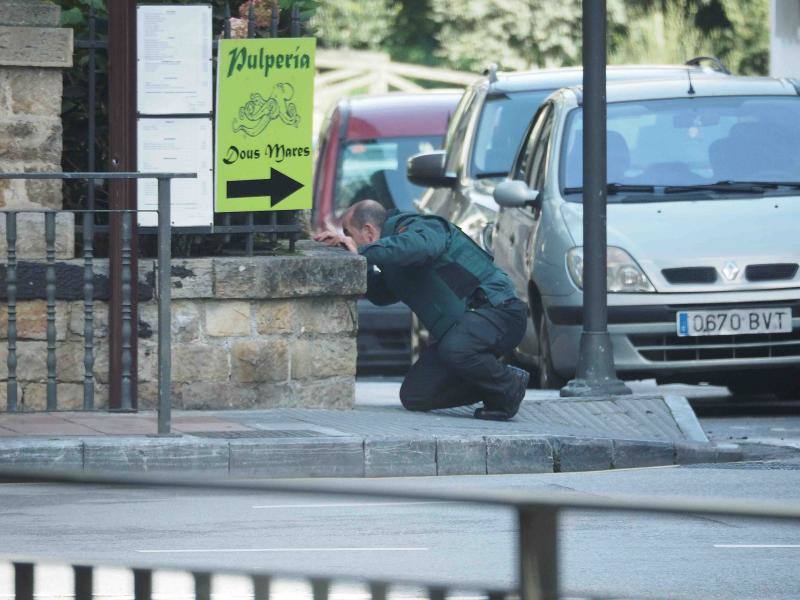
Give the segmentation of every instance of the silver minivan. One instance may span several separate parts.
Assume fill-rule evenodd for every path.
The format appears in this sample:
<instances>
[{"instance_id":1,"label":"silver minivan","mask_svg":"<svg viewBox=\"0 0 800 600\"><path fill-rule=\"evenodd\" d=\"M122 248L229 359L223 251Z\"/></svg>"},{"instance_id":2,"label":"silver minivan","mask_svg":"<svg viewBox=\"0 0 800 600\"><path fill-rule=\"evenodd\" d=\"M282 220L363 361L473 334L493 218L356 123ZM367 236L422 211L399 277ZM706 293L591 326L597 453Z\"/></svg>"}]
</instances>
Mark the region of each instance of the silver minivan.
<instances>
[{"instance_id":1,"label":"silver minivan","mask_svg":"<svg viewBox=\"0 0 800 600\"><path fill-rule=\"evenodd\" d=\"M608 280L609 327L618 371L628 377L655 377L660 381L710 382L729 386L735 391L753 390L798 393L800 387L800 83L768 78L688 76L684 79L609 84L607 96L608 158ZM520 295L531 305L528 333L517 351L519 360L539 372L539 384L546 388L560 387L575 373L582 322L582 89L560 89L544 102L529 127L508 179L496 187L493 195L501 208L492 238L496 263L510 274Z\"/></svg>"}]
</instances>

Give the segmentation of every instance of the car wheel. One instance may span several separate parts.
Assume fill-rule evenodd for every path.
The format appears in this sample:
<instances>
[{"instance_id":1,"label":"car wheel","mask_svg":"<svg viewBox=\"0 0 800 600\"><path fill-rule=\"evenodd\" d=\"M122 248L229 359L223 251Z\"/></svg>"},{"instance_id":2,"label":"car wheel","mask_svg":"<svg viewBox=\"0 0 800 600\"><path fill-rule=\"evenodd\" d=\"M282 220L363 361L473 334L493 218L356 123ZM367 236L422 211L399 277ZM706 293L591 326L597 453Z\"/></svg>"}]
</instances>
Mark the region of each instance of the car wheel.
<instances>
[{"instance_id":1,"label":"car wheel","mask_svg":"<svg viewBox=\"0 0 800 600\"><path fill-rule=\"evenodd\" d=\"M541 315L539 325L539 346L540 346L538 363L539 385L539 389L559 389L566 385L566 380L557 373L553 366L547 321L544 314Z\"/></svg>"}]
</instances>

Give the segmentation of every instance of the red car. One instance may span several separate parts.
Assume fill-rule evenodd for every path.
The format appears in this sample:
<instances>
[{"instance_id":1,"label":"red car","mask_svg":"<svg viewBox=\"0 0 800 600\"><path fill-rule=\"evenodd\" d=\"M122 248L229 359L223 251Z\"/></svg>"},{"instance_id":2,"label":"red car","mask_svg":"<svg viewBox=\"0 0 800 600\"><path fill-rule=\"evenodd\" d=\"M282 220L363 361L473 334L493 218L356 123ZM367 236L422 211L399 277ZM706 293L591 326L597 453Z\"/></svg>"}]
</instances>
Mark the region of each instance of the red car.
<instances>
[{"instance_id":1,"label":"red car","mask_svg":"<svg viewBox=\"0 0 800 600\"><path fill-rule=\"evenodd\" d=\"M462 95L462 91L432 91L420 93L393 93L363 96L344 99L332 110L320 133L314 181L313 223L316 230L338 229L341 215L351 204L364 199L375 199L389 209L416 211L414 203L426 189L411 184L406 177L406 162L410 156L441 148L449 119ZM406 306L398 304L387 307L378 307L362 299L359 304L358 366L361 373L370 370L402 370L410 365L415 349L412 340L412 315Z\"/></svg>"},{"instance_id":2,"label":"red car","mask_svg":"<svg viewBox=\"0 0 800 600\"><path fill-rule=\"evenodd\" d=\"M320 133L314 185L314 225L318 230L337 223L338 218L353 203L366 198L375 199L388 208L397 208L404 211L415 210L412 201L420 197L425 188L412 185L406 177L406 161L412 155L441 147L448 122L463 92L459 91L433 92L419 93L393 93L355 97L342 100L331 112Z\"/></svg>"}]
</instances>

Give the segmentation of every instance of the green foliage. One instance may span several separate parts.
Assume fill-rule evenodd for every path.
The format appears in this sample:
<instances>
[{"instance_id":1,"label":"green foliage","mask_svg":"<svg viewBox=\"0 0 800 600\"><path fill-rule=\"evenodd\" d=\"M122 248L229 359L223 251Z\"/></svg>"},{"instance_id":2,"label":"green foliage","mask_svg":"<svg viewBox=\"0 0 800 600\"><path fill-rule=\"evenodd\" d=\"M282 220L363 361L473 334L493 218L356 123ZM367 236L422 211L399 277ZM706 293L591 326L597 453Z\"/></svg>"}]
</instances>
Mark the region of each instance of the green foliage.
<instances>
[{"instance_id":1,"label":"green foliage","mask_svg":"<svg viewBox=\"0 0 800 600\"><path fill-rule=\"evenodd\" d=\"M315 29L322 46L330 48L347 48L367 50L377 50L385 44L391 32L394 21L400 11L400 6L391 0L370 0L366 3L362 0L322 0L310 25Z\"/></svg>"},{"instance_id":2,"label":"green foliage","mask_svg":"<svg viewBox=\"0 0 800 600\"><path fill-rule=\"evenodd\" d=\"M681 64L690 58L697 56L714 54L710 38L704 35L694 24L693 20L677 4L671 4L663 11L659 9L651 11L631 20L627 27L626 33L609 55L609 63L614 64Z\"/></svg>"},{"instance_id":3,"label":"green foliage","mask_svg":"<svg viewBox=\"0 0 800 600\"><path fill-rule=\"evenodd\" d=\"M611 54L613 62L646 63L682 62L695 55L712 55L721 59L732 72L739 74L766 74L768 69L769 47L769 0L751 0L745 3L738 0L674 0L670 2L647 0L629 0L631 18L622 35L617 37Z\"/></svg>"},{"instance_id":4,"label":"green foliage","mask_svg":"<svg viewBox=\"0 0 800 600\"><path fill-rule=\"evenodd\" d=\"M733 72L741 74L767 74L769 66L769 0L750 0L743 2L736 0L721 0L725 15L730 26L719 29L715 36L714 44L717 54L726 62Z\"/></svg>"},{"instance_id":5,"label":"green foliage","mask_svg":"<svg viewBox=\"0 0 800 600\"><path fill-rule=\"evenodd\" d=\"M480 70L489 62L495 62L507 69L571 65L580 63L582 0L563 0L557 3L550 0L489 0L465 3L460 0L431 0L432 18L440 27L437 37L440 47L438 54L450 66L468 70ZM614 28L625 19L625 8L622 0L608 0L609 27Z\"/></svg>"},{"instance_id":6,"label":"green foliage","mask_svg":"<svg viewBox=\"0 0 800 600\"><path fill-rule=\"evenodd\" d=\"M430 0L402 0L385 47L394 61L430 65L440 64L441 60L437 55L439 45L436 36L440 26L430 16Z\"/></svg>"}]
</instances>

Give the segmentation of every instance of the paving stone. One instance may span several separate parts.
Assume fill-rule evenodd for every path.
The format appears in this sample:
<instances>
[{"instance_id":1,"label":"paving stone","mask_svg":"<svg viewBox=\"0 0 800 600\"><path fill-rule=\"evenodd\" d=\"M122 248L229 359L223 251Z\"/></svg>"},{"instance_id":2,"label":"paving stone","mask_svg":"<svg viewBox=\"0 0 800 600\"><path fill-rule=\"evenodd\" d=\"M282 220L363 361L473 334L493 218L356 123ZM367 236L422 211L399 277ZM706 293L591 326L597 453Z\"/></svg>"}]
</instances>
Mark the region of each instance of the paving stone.
<instances>
[{"instance_id":1,"label":"paving stone","mask_svg":"<svg viewBox=\"0 0 800 600\"><path fill-rule=\"evenodd\" d=\"M571 472L586 471L607 470L612 468L612 443L610 439L583 439L564 437L552 441L555 449L555 464L557 472Z\"/></svg>"},{"instance_id":2,"label":"paving stone","mask_svg":"<svg viewBox=\"0 0 800 600\"><path fill-rule=\"evenodd\" d=\"M0 24L5 25L50 26L55 27L59 25L60 7L46 0L4 0L0 5Z\"/></svg>"},{"instance_id":3,"label":"paving stone","mask_svg":"<svg viewBox=\"0 0 800 600\"><path fill-rule=\"evenodd\" d=\"M206 473L228 473L229 451L227 441L207 440L200 441L187 438L115 438L117 439L84 440L84 469L89 471L140 472L163 471L202 471Z\"/></svg>"},{"instance_id":4,"label":"paving stone","mask_svg":"<svg viewBox=\"0 0 800 600\"><path fill-rule=\"evenodd\" d=\"M518 436L486 436L487 450L487 474L549 473L554 471L554 460L553 449L548 439L544 437Z\"/></svg>"},{"instance_id":5,"label":"paving stone","mask_svg":"<svg viewBox=\"0 0 800 600\"><path fill-rule=\"evenodd\" d=\"M27 259L42 262L46 254L44 213L19 213L17 219L17 256L21 263ZM75 249L74 230L75 215L71 212L61 212L56 215L56 237L55 242L56 258L60 261L74 258ZM18 300L32 297L30 291L24 289L24 284L33 285L33 291L38 298L45 298L45 265L40 262L30 273L36 275L35 279L28 282L24 281L23 264L19 265L18 277L19 281ZM13 144L27 144L27 139L20 138L6 139L9 132L7 123L0 119L0 159L5 157L4 152L14 152ZM57 145L59 158L61 134L59 122L58 129L54 127L47 139L43 139L41 143L50 146ZM79 298L83 298L82 265L74 261L71 265L79 268L73 272L80 277L74 281L78 285L71 290L79 292ZM59 277L59 273L64 271L63 263L56 264L56 298L65 299L64 290L60 289L62 281ZM6 239L6 214L0 214L0 239ZM5 269L2 273L2 294L5 294ZM28 208L33 207L40 211L41 206L32 203ZM27 207L14 204L14 208L22 209ZM20 127L19 135L25 131L27 127Z\"/></svg>"},{"instance_id":6,"label":"paving stone","mask_svg":"<svg viewBox=\"0 0 800 600\"><path fill-rule=\"evenodd\" d=\"M713 446L709 444L682 442L675 442L675 464L681 465L690 464L696 464L713 463L717 462L717 449Z\"/></svg>"},{"instance_id":7,"label":"paving stone","mask_svg":"<svg viewBox=\"0 0 800 600\"><path fill-rule=\"evenodd\" d=\"M40 67L55 67L70 68L73 63L73 30L69 28L14 26L0 26L0 65L5 66Z\"/></svg>"},{"instance_id":8,"label":"paving stone","mask_svg":"<svg viewBox=\"0 0 800 600\"><path fill-rule=\"evenodd\" d=\"M436 442L437 446L436 455L437 475L481 475L487 473L487 456L486 441L482 437L464 438L452 437L454 438L437 438Z\"/></svg>"},{"instance_id":9,"label":"paving stone","mask_svg":"<svg viewBox=\"0 0 800 600\"><path fill-rule=\"evenodd\" d=\"M222 337L249 336L251 332L251 311L249 302L227 301L223 302L207 302L205 306L206 320L205 325L206 333L211 336Z\"/></svg>"},{"instance_id":10,"label":"paving stone","mask_svg":"<svg viewBox=\"0 0 800 600\"><path fill-rule=\"evenodd\" d=\"M56 387L56 405L58 410L79 410L83 408L84 390L84 385L77 383L58 383ZM43 411L47 409L47 384L43 383L25 383L21 385L23 390L22 403L24 410L39 411ZM96 433L92 431L80 432L91 435Z\"/></svg>"},{"instance_id":11,"label":"paving stone","mask_svg":"<svg viewBox=\"0 0 800 600\"><path fill-rule=\"evenodd\" d=\"M62 147L62 128L60 120L56 117L32 116L24 116L17 115L0 117L0 159L14 161L33 161L42 160L52 163L59 160ZM26 248L24 236L19 236L20 249ZM44 228L40 228L42 243L41 248L44 249ZM0 48L3 41L2 27L0 27ZM31 202L30 207L42 208L41 206ZM44 251L38 255L44 258ZM24 208L16 205L12 208ZM22 189L26 189L23 183ZM40 215L42 221L45 219Z\"/></svg>"},{"instance_id":12,"label":"paving stone","mask_svg":"<svg viewBox=\"0 0 800 600\"><path fill-rule=\"evenodd\" d=\"M192 298L214 298L213 285L213 261L209 258L194 258L192 259L173 259L171 265L171 282L173 299Z\"/></svg>"},{"instance_id":13,"label":"paving stone","mask_svg":"<svg viewBox=\"0 0 800 600\"><path fill-rule=\"evenodd\" d=\"M11 112L20 115L60 116L63 73L57 69L33 68L5 70L5 78L4 85L7 85L11 96ZM41 201L41 192L45 192L44 196L52 196L52 190L61 190L60 181L39 181L43 185L31 186L26 183L28 198L40 204L49 204ZM58 206L49 206L53 208L61 208L62 199L58 198Z\"/></svg>"},{"instance_id":14,"label":"paving stone","mask_svg":"<svg viewBox=\"0 0 800 600\"><path fill-rule=\"evenodd\" d=\"M298 329L294 307L296 301L290 300L267 300L256 304L255 315L255 320L257 332L262 335L282 333L293 333Z\"/></svg>"},{"instance_id":15,"label":"paving stone","mask_svg":"<svg viewBox=\"0 0 800 600\"><path fill-rule=\"evenodd\" d=\"M436 441L432 439L388 439L368 438L364 444L364 468L366 477L394 477L417 476L431 476L436 475Z\"/></svg>"},{"instance_id":16,"label":"paving stone","mask_svg":"<svg viewBox=\"0 0 800 600\"><path fill-rule=\"evenodd\" d=\"M662 466L675 464L675 449L673 444L668 442L623 440L613 440L613 460L614 468L632 468Z\"/></svg>"},{"instance_id":17,"label":"paving stone","mask_svg":"<svg viewBox=\"0 0 800 600\"><path fill-rule=\"evenodd\" d=\"M282 338L269 341L253 340L244 340L234 342L231 347L231 377L233 382L248 383L258 383L287 381L289 374L288 345Z\"/></svg>"},{"instance_id":18,"label":"paving stone","mask_svg":"<svg viewBox=\"0 0 800 600\"><path fill-rule=\"evenodd\" d=\"M291 379L316 379L328 377L347 376L355 376L357 352L355 337L323 337L311 339L298 339L293 341L290 348L291 364Z\"/></svg>"},{"instance_id":19,"label":"paving stone","mask_svg":"<svg viewBox=\"0 0 800 600\"><path fill-rule=\"evenodd\" d=\"M31 300L17 303L16 308L17 340L47 340L47 304L45 300ZM56 300L55 311L56 340L62 341L67 337L68 306L66 302ZM0 338L7 339L8 319L8 308L5 303L0 306Z\"/></svg>"},{"instance_id":20,"label":"paving stone","mask_svg":"<svg viewBox=\"0 0 800 600\"><path fill-rule=\"evenodd\" d=\"M83 469L83 443L79 440L67 440L5 439L0 446L0 466L7 468L78 470Z\"/></svg>"},{"instance_id":21,"label":"paving stone","mask_svg":"<svg viewBox=\"0 0 800 600\"><path fill-rule=\"evenodd\" d=\"M741 447L736 444L719 444L716 446L717 452L716 462L720 463L741 461L743 458L743 453Z\"/></svg>"},{"instance_id":22,"label":"paving stone","mask_svg":"<svg viewBox=\"0 0 800 600\"><path fill-rule=\"evenodd\" d=\"M330 249L318 244L319 248L288 256L263 256L214 259L214 293L217 298L238 298L245 299L284 298L319 296L358 296L366 290L366 261L360 256L347 252Z\"/></svg>"},{"instance_id":23,"label":"paving stone","mask_svg":"<svg viewBox=\"0 0 800 600\"><path fill-rule=\"evenodd\" d=\"M210 381L206 382L182 383L172 383L172 399L174 408L186 410L245 409L257 407L262 394L255 386L250 386L238 383Z\"/></svg>"},{"instance_id":24,"label":"paving stone","mask_svg":"<svg viewBox=\"0 0 800 600\"><path fill-rule=\"evenodd\" d=\"M312 297L314 298L302 298L289 301L283 300L269 300L257 303L255 311L256 330L261 334L290 333L302 334L307 333L329 334L334 333L355 333L357 326L356 301L352 298Z\"/></svg>"},{"instance_id":25,"label":"paving stone","mask_svg":"<svg viewBox=\"0 0 800 600\"><path fill-rule=\"evenodd\" d=\"M270 477L364 477L364 452L363 441L359 438L301 438L299 439L241 440L230 441L230 472L232 476L251 475Z\"/></svg>"},{"instance_id":26,"label":"paving stone","mask_svg":"<svg viewBox=\"0 0 800 600\"><path fill-rule=\"evenodd\" d=\"M310 379L293 381L289 384L292 391L292 406L306 408L349 409L353 407L355 402L355 378L350 376L314 380Z\"/></svg>"},{"instance_id":27,"label":"paving stone","mask_svg":"<svg viewBox=\"0 0 800 600\"><path fill-rule=\"evenodd\" d=\"M189 345L177 345L172 347L172 381L182 383L210 382L214 383L228 381L230 372L228 350L222 347L205 344L193 344Z\"/></svg>"}]
</instances>

